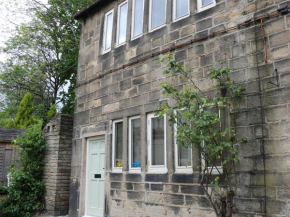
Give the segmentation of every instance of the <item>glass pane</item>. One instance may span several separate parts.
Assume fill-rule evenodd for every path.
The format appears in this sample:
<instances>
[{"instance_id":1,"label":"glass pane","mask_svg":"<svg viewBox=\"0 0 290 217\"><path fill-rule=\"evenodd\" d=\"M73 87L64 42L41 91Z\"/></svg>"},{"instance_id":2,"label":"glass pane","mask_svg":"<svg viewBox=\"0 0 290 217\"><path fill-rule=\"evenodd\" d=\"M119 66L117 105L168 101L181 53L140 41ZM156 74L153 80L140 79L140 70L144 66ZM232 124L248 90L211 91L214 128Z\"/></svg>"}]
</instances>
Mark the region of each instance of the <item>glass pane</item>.
<instances>
[{"instance_id":1,"label":"glass pane","mask_svg":"<svg viewBox=\"0 0 290 217\"><path fill-rule=\"evenodd\" d=\"M123 165L122 159L123 143L123 123L121 122L115 124L115 165L113 166L118 167L122 167Z\"/></svg>"},{"instance_id":2,"label":"glass pane","mask_svg":"<svg viewBox=\"0 0 290 217\"><path fill-rule=\"evenodd\" d=\"M125 42L126 40L127 18L127 3L123 5L122 5L119 10L119 31L118 40L118 44L121 44Z\"/></svg>"},{"instance_id":3,"label":"glass pane","mask_svg":"<svg viewBox=\"0 0 290 217\"><path fill-rule=\"evenodd\" d=\"M152 136L151 140L152 142L152 165L165 165L164 152L165 145L164 142L164 118L161 119L157 118L153 118L151 119L152 123L152 130L151 128Z\"/></svg>"},{"instance_id":4,"label":"glass pane","mask_svg":"<svg viewBox=\"0 0 290 217\"><path fill-rule=\"evenodd\" d=\"M132 131L131 138L132 145L131 149L132 151L131 155L132 163L131 167L133 168L137 168L141 167L141 119L133 119L131 123L131 133Z\"/></svg>"},{"instance_id":5,"label":"glass pane","mask_svg":"<svg viewBox=\"0 0 290 217\"><path fill-rule=\"evenodd\" d=\"M189 166L193 165L191 163L191 147L187 147L189 148L183 147L178 145L178 166Z\"/></svg>"},{"instance_id":6,"label":"glass pane","mask_svg":"<svg viewBox=\"0 0 290 217\"><path fill-rule=\"evenodd\" d=\"M205 163L207 167L212 167L214 165L212 161L213 160L208 159L207 160L205 156ZM217 158L215 162L215 166L219 167L223 165L222 164L221 159L219 159ZM205 150L206 153L208 153L208 150ZM205 145L207 144L205 143L204 143Z\"/></svg>"},{"instance_id":7,"label":"glass pane","mask_svg":"<svg viewBox=\"0 0 290 217\"><path fill-rule=\"evenodd\" d=\"M135 0L134 11L134 20L133 37L136 37L142 34L143 32L143 18L144 14L143 9L143 1L145 0Z\"/></svg>"},{"instance_id":8,"label":"glass pane","mask_svg":"<svg viewBox=\"0 0 290 217\"><path fill-rule=\"evenodd\" d=\"M166 20L165 21L166 15L165 17L166 11L166 0L152 0L152 6L151 11L152 9L151 20L151 29L153 29L157 27L163 25L161 24L165 24Z\"/></svg>"},{"instance_id":9,"label":"glass pane","mask_svg":"<svg viewBox=\"0 0 290 217\"><path fill-rule=\"evenodd\" d=\"M112 39L112 35L113 19L113 15L112 13L108 15L107 14L106 25L106 32L105 45L104 49L106 50L110 48L111 46Z\"/></svg>"},{"instance_id":10,"label":"glass pane","mask_svg":"<svg viewBox=\"0 0 290 217\"><path fill-rule=\"evenodd\" d=\"M188 14L189 10L189 1L187 0L176 0L176 18L179 18L184 16Z\"/></svg>"},{"instance_id":11,"label":"glass pane","mask_svg":"<svg viewBox=\"0 0 290 217\"><path fill-rule=\"evenodd\" d=\"M202 0L202 7L203 7L212 3L213 3L213 0Z\"/></svg>"}]
</instances>

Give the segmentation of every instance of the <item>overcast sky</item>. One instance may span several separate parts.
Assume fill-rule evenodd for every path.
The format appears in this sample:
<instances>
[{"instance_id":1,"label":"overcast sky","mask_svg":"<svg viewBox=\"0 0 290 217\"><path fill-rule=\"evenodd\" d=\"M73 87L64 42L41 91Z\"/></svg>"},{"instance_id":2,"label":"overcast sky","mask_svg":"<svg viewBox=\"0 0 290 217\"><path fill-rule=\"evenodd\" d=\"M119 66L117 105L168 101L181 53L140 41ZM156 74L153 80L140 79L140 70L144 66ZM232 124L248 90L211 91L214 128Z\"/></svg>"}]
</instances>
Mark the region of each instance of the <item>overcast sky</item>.
<instances>
[{"instance_id":1,"label":"overcast sky","mask_svg":"<svg viewBox=\"0 0 290 217\"><path fill-rule=\"evenodd\" d=\"M29 14L31 14L29 10L28 2L32 0L0 0L0 47L2 47L7 39L15 34L15 27L19 25L24 22L29 22L30 18ZM0 61L4 61L5 59L5 55L0 51ZM46 4L48 0L38 0Z\"/></svg>"}]
</instances>

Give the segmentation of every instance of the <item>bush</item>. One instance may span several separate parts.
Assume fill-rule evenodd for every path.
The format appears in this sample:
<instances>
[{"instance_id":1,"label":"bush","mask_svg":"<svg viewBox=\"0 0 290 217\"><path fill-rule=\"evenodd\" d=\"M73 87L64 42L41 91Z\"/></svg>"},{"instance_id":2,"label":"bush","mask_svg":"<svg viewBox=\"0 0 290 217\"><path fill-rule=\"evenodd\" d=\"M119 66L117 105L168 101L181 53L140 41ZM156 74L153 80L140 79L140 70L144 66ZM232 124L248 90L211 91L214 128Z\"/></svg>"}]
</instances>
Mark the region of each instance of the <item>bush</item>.
<instances>
[{"instance_id":1,"label":"bush","mask_svg":"<svg viewBox=\"0 0 290 217\"><path fill-rule=\"evenodd\" d=\"M0 195L3 195L7 194L6 185L7 184L4 184L0 183Z\"/></svg>"},{"instance_id":2,"label":"bush","mask_svg":"<svg viewBox=\"0 0 290 217\"><path fill-rule=\"evenodd\" d=\"M34 119L32 115L33 111L32 97L30 93L27 93L22 100L19 107L16 117L15 121L14 126L15 127L19 129L24 129L29 126L35 123Z\"/></svg>"},{"instance_id":3,"label":"bush","mask_svg":"<svg viewBox=\"0 0 290 217\"><path fill-rule=\"evenodd\" d=\"M42 180L43 170L44 163L43 162L46 146L45 138L42 134L41 127L41 123L39 123L29 127L26 131L16 138L13 142L19 149L19 158L17 161L22 165L18 168L15 164L10 167L10 185L4 188L7 190L8 197L0 203L0 212L3 216L8 217L30 217L42 208L43 202L43 197L45 190L44 184Z\"/></svg>"}]
</instances>

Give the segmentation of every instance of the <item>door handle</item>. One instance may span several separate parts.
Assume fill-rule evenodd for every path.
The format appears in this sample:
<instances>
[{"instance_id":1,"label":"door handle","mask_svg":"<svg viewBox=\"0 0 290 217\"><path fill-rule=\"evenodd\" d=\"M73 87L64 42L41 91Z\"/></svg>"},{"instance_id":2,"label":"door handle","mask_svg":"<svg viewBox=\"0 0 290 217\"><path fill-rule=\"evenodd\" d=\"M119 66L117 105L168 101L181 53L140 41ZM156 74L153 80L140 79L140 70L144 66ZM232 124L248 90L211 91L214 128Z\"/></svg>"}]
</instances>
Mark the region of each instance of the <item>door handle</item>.
<instances>
[{"instance_id":1,"label":"door handle","mask_svg":"<svg viewBox=\"0 0 290 217\"><path fill-rule=\"evenodd\" d=\"M96 174L95 173L94 178L101 178L101 174Z\"/></svg>"}]
</instances>

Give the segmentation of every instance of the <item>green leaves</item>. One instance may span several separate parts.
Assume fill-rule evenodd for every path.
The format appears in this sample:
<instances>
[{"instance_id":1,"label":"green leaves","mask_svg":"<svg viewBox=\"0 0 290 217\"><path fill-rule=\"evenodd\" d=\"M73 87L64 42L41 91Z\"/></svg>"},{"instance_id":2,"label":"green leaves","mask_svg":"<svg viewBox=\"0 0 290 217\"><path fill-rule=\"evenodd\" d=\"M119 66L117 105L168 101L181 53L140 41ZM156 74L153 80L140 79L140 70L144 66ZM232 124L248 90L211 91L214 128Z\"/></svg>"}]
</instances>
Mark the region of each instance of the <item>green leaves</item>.
<instances>
[{"instance_id":1,"label":"green leaves","mask_svg":"<svg viewBox=\"0 0 290 217\"><path fill-rule=\"evenodd\" d=\"M46 109L45 114L47 114L50 106L54 104L63 105L62 113L73 115L74 109L75 90L80 34L80 22L74 19L76 12L93 2L93 0L49 0L49 6L43 4L37 0L33 0L35 8L34 16L31 17L31 22L23 24L17 28L15 33L7 42L3 49L6 55L7 59L4 63L0 65L0 93L4 95L7 103L6 108L10 106L14 107L18 107L21 100L27 92L31 93L34 105L36 105L36 110ZM14 120L16 112L10 114ZM46 117L39 117L45 121ZM43 105L49 102L49 105Z\"/></svg>"},{"instance_id":2,"label":"green leaves","mask_svg":"<svg viewBox=\"0 0 290 217\"><path fill-rule=\"evenodd\" d=\"M20 129L24 129L29 126L33 124L35 121L32 115L33 111L32 97L30 93L27 93L22 100L19 107L14 124L14 127Z\"/></svg>"},{"instance_id":3,"label":"green leaves","mask_svg":"<svg viewBox=\"0 0 290 217\"><path fill-rule=\"evenodd\" d=\"M219 180L219 176L212 181L211 180L212 171L216 170L221 176L222 172L225 181L230 181L231 174L235 173L235 163L240 162L236 156L238 151L234 146L237 140L234 126L231 126L224 121L230 117L225 117L229 110L229 106L233 99L243 97L244 88L236 85L230 78L231 69L227 68L219 68L211 70L208 73L215 84L210 91L215 94L206 94L199 89L192 77L192 71L186 70L182 64L175 62L173 54L168 54L161 58L159 62L168 62L167 68L164 72L165 75L182 79L187 83L181 87L177 87L172 84L167 82L161 84L162 90L164 95L173 99L176 103L172 106L167 103L164 103L156 109L158 109L157 115L162 116L166 114L169 118L169 124L175 126L175 135L177 144L187 147L195 146L197 150L201 153L202 159L207 163L201 163L201 174L206 179L201 182L208 184L211 183L215 191L220 192ZM223 169L219 168L223 165ZM231 191L231 186L228 190Z\"/></svg>"},{"instance_id":4,"label":"green leaves","mask_svg":"<svg viewBox=\"0 0 290 217\"><path fill-rule=\"evenodd\" d=\"M5 191L9 194L6 200L0 202L0 213L4 216L10 217L14 217L25 216L30 217L34 216L35 212L39 210L42 206L43 202L43 195L45 191L45 187L42 180L43 170L43 162L46 146L45 138L42 134L41 128L42 124L38 122L38 124L28 127L26 131L24 132L13 141L13 144L17 146L19 150L19 157L18 162L20 163L20 167L16 167L16 165L12 165L9 172L10 174L10 186L5 187Z\"/></svg>"}]
</instances>

